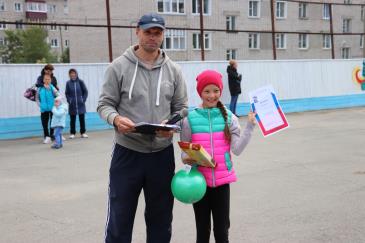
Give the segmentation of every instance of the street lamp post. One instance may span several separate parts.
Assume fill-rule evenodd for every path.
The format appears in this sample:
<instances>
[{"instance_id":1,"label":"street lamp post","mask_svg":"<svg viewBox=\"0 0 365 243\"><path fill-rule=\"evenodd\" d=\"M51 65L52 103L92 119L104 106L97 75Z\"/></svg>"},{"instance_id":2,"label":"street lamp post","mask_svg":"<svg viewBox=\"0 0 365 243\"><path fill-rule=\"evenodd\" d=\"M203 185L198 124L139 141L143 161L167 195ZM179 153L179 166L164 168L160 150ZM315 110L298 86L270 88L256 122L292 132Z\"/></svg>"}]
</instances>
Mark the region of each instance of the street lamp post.
<instances>
[{"instance_id":1,"label":"street lamp post","mask_svg":"<svg viewBox=\"0 0 365 243\"><path fill-rule=\"evenodd\" d=\"M106 7L107 21L108 37L108 42L109 56L109 60L111 63L113 59L112 48L112 43L111 28L110 13L110 9L109 0L106 0Z\"/></svg>"}]
</instances>

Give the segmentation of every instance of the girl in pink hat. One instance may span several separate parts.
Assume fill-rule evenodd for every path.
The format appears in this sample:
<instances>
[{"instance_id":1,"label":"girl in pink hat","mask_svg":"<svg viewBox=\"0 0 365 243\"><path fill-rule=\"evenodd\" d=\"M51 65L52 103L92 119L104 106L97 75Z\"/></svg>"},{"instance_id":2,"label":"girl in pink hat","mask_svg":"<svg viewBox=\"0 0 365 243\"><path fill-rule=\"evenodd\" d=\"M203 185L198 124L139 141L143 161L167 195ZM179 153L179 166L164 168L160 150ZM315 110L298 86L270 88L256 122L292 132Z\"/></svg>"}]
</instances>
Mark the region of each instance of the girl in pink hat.
<instances>
[{"instance_id":1,"label":"girl in pink hat","mask_svg":"<svg viewBox=\"0 0 365 243\"><path fill-rule=\"evenodd\" d=\"M249 112L246 128L241 132L240 124L238 119L231 111L226 108L220 100L223 88L222 75L216 71L210 70L205 70L197 76L197 91L202 100L202 104L197 108L190 112L188 116L183 120L181 136L181 141L184 141L201 144L204 148L212 157L216 163L215 168L211 168L199 166L198 169L204 176L208 187L206 193L202 199L193 205L195 215L197 235L197 243L209 243L211 227L211 216L213 216L214 231L214 235L216 242L223 243L228 243L230 222L229 214L230 190L229 184L236 181L236 175L233 166L231 152L236 155L240 155L249 142L255 125L255 113ZM187 154L183 153L182 158L184 163L191 164L195 163L194 159L189 158Z\"/></svg>"}]
</instances>

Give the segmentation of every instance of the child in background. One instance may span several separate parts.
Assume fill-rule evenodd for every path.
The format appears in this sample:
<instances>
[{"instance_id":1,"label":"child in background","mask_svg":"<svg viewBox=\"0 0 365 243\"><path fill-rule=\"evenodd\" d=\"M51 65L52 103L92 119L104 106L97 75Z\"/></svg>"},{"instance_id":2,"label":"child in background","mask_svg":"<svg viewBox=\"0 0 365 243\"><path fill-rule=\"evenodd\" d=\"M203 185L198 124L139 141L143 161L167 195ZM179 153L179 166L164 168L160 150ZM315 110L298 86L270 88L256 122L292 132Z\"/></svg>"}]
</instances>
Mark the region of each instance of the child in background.
<instances>
[{"instance_id":1,"label":"child in background","mask_svg":"<svg viewBox=\"0 0 365 243\"><path fill-rule=\"evenodd\" d=\"M63 147L62 131L65 126L66 117L68 112L68 105L62 102L62 100L61 96L58 96L55 100L54 105L52 109L53 117L51 124L51 126L54 130L55 136L55 141L51 148L58 149L62 147Z\"/></svg>"},{"instance_id":2,"label":"child in background","mask_svg":"<svg viewBox=\"0 0 365 243\"><path fill-rule=\"evenodd\" d=\"M44 74L43 79L43 86L39 88L36 97L36 101L39 107L40 107L42 127L43 127L44 137L43 144L47 144L51 142L51 137L53 140L54 136L54 131L51 127L49 131L49 123L51 122L53 114L52 113L52 109L54 105L54 101L55 97L59 96L59 92L57 90L51 83L51 76L48 74Z\"/></svg>"},{"instance_id":3,"label":"child in background","mask_svg":"<svg viewBox=\"0 0 365 243\"><path fill-rule=\"evenodd\" d=\"M208 186L205 196L198 202L193 204L196 223L197 239L196 243L209 243L211 228L211 213L213 218L215 241L221 243L228 243L228 233L230 225L229 211L230 207L230 183L236 181L236 177L231 159L231 151L236 155L240 155L250 140L255 124L255 113L249 112L248 117L248 121L245 129L241 134L241 130L238 118L227 109L220 100L223 88L222 75L216 71L210 70L206 70L197 76L197 91L202 100L201 106L195 109L183 120L181 136L181 141L184 141L201 144L216 162L216 168L211 168L199 166L198 169L205 177ZM183 152L182 157L184 163L192 164L196 162Z\"/></svg>"}]
</instances>

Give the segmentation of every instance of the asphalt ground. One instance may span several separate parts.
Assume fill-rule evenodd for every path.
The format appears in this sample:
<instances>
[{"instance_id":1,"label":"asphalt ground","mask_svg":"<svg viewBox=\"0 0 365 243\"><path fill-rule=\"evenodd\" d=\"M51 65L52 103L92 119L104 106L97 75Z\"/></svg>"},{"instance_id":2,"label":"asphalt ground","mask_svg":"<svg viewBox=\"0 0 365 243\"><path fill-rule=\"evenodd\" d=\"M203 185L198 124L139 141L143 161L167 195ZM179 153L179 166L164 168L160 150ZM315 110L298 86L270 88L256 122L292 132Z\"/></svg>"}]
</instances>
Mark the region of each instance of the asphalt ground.
<instances>
[{"instance_id":1,"label":"asphalt ground","mask_svg":"<svg viewBox=\"0 0 365 243\"><path fill-rule=\"evenodd\" d=\"M232 159L239 181L231 185L231 217L230 242L237 243L271 242L286 243L302 242L361 243L365 241L365 108L357 108L286 114L291 127L267 138L263 138L257 126L249 146L241 155ZM90 139L77 138L65 141L63 149L53 151L49 146L41 143L41 137L34 138L0 141L0 242L13 243L63 243L67 242L78 243L103 242L107 205L108 172L112 147L113 131L89 132ZM195 239L195 227L192 206L175 201L172 243L192 243ZM143 215L144 201L142 192L140 199L134 227L133 242L139 243L145 242L145 227ZM177 170L182 167L177 147L175 145ZM241 125L245 123L246 117L241 117Z\"/></svg>"}]
</instances>

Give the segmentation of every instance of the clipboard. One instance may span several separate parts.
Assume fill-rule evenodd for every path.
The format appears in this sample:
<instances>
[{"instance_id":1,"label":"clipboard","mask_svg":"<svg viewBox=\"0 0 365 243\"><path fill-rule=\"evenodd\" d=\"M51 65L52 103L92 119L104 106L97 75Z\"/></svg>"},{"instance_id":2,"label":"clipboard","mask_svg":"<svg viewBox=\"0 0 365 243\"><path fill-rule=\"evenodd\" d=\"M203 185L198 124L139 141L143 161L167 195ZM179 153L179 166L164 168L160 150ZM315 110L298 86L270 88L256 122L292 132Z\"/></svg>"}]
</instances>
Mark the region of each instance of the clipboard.
<instances>
[{"instance_id":1,"label":"clipboard","mask_svg":"<svg viewBox=\"0 0 365 243\"><path fill-rule=\"evenodd\" d=\"M197 164L201 166L215 168L216 164L214 160L211 156L204 148L202 145L196 143L184 142L180 141L178 143L180 147L183 151L189 155L189 157L197 161Z\"/></svg>"},{"instance_id":2,"label":"clipboard","mask_svg":"<svg viewBox=\"0 0 365 243\"><path fill-rule=\"evenodd\" d=\"M177 131L181 131L181 127L179 125L171 124L153 124L144 122L140 122L135 125L135 133L150 134L156 134L157 129L158 130L169 131L173 130Z\"/></svg>"}]
</instances>

